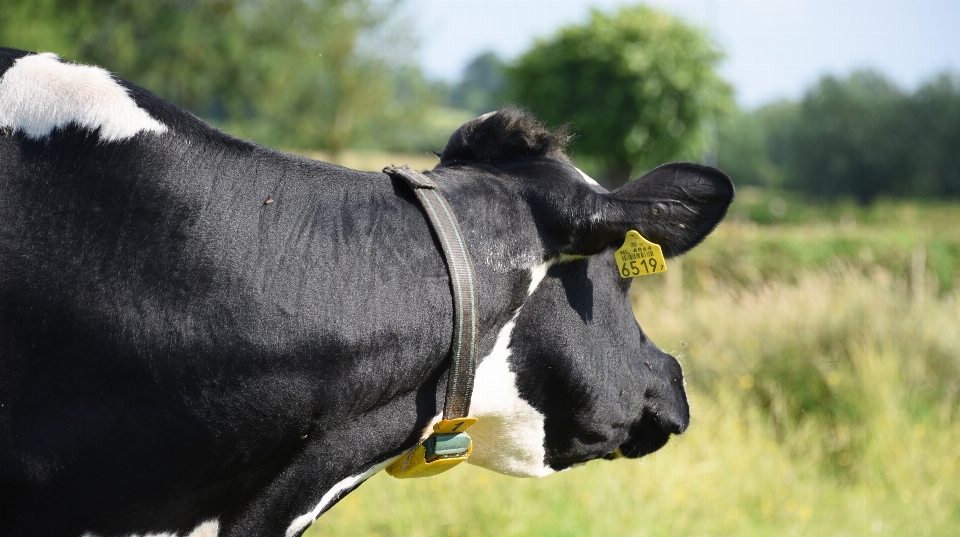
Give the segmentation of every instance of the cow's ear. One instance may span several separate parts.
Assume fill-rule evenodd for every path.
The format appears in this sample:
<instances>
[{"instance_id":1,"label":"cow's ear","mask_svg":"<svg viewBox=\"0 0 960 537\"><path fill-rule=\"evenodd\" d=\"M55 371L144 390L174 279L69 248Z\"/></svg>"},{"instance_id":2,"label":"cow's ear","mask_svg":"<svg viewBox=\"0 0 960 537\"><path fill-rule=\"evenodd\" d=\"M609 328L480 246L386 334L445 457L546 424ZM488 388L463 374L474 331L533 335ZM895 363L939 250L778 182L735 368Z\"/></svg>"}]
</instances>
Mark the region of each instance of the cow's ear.
<instances>
[{"instance_id":1,"label":"cow's ear","mask_svg":"<svg viewBox=\"0 0 960 537\"><path fill-rule=\"evenodd\" d=\"M586 222L578 231L577 241L587 256L613 245L620 247L628 230L635 229L648 240L660 245L665 257L675 257L689 250L703 240L724 217L735 194L734 186L726 175L712 167L690 163L670 163L659 167L613 192L604 194L591 218L592 222Z\"/></svg>"}]
</instances>

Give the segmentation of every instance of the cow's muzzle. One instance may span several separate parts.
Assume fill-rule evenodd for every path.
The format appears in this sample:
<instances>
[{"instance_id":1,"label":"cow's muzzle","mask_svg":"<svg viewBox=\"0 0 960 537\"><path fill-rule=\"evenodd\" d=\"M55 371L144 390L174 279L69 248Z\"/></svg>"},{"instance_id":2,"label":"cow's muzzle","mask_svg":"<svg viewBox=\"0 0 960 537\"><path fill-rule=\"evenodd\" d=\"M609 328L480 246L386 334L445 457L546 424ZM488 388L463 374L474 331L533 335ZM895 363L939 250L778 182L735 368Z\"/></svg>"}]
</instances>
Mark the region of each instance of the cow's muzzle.
<instances>
[{"instance_id":1,"label":"cow's muzzle","mask_svg":"<svg viewBox=\"0 0 960 537\"><path fill-rule=\"evenodd\" d=\"M639 420L630 429L627 441L620 445L618 449L611 453L607 458L616 458L620 456L630 458L638 458L653 452L664 446L672 435L678 435L684 432L689 424L690 416L681 367L674 357L657 350L656 358L647 362L656 376L644 394L644 408Z\"/></svg>"},{"instance_id":2,"label":"cow's muzzle","mask_svg":"<svg viewBox=\"0 0 960 537\"><path fill-rule=\"evenodd\" d=\"M658 450L666 444L672 434L681 434L688 424L688 416L682 420L671 420L664 423L646 413L638 425L631 429L631 433L627 441L611 454L607 458L617 458L617 455L628 458L638 458Z\"/></svg>"}]
</instances>

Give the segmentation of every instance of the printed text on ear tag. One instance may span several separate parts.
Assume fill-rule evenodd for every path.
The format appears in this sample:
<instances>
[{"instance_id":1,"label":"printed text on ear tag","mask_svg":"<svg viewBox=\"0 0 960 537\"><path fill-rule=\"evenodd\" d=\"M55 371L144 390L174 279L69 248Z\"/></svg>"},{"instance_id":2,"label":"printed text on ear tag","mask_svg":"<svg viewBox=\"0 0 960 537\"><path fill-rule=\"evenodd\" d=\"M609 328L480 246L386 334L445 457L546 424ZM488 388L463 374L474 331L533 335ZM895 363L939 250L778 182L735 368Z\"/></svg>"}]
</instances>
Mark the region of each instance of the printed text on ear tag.
<instances>
[{"instance_id":1,"label":"printed text on ear tag","mask_svg":"<svg viewBox=\"0 0 960 537\"><path fill-rule=\"evenodd\" d=\"M620 275L624 278L632 278L657 273L665 272L667 269L665 260L660 246L647 240L640 235L638 231L632 230L627 232L623 246L614 253Z\"/></svg>"}]
</instances>

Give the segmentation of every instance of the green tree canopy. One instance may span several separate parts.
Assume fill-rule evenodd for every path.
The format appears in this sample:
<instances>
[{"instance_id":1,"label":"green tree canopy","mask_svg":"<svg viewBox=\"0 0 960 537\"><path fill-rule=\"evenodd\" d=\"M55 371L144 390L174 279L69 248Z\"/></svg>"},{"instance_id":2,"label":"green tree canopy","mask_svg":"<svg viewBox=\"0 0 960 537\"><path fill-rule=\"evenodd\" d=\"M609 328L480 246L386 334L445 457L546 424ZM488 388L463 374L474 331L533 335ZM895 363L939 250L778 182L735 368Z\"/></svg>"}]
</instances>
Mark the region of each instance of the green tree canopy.
<instances>
[{"instance_id":1,"label":"green tree canopy","mask_svg":"<svg viewBox=\"0 0 960 537\"><path fill-rule=\"evenodd\" d=\"M416 119L423 94L408 60L413 44L393 21L399 0L153 0L5 0L0 23L0 40L6 46L54 52L69 60L100 65L240 135L271 144L292 147L322 147L336 153L357 138L375 139L391 136L385 127Z\"/></svg>"},{"instance_id":2,"label":"green tree canopy","mask_svg":"<svg viewBox=\"0 0 960 537\"><path fill-rule=\"evenodd\" d=\"M912 93L903 90L878 71L859 70L842 77L830 75L823 77L808 90L800 102L781 102L765 106L751 112L733 114L720 123L718 165L739 183L791 189L821 199L851 197L865 203L879 196L914 197L959 197L960 191L960 78L957 74L943 73L924 83Z\"/></svg>"},{"instance_id":3,"label":"green tree canopy","mask_svg":"<svg viewBox=\"0 0 960 537\"><path fill-rule=\"evenodd\" d=\"M909 158L902 149L909 140L902 113L908 97L881 74L873 71L856 71L847 80L826 76L807 93L801 103L789 166L788 186L822 197L834 197L838 195L851 195L866 202L878 193L905 194L909 192Z\"/></svg>"},{"instance_id":4,"label":"green tree canopy","mask_svg":"<svg viewBox=\"0 0 960 537\"><path fill-rule=\"evenodd\" d=\"M916 142L910 146L912 183L914 193L923 196L960 197L960 73L942 73L924 84L913 94L903 118L912 124L908 134Z\"/></svg>"},{"instance_id":5,"label":"green tree canopy","mask_svg":"<svg viewBox=\"0 0 960 537\"><path fill-rule=\"evenodd\" d=\"M539 42L507 71L513 96L520 104L528 107L550 124L570 123L576 136L570 151L579 158L584 157L597 163L603 179L611 186L622 184L638 173L670 160L683 159L699 160L709 144L716 117L732 107L731 90L716 74L715 68L722 56L703 30L691 26L664 12L640 6L622 9L610 15L595 10L587 24L564 27L553 38Z\"/></svg>"}]
</instances>

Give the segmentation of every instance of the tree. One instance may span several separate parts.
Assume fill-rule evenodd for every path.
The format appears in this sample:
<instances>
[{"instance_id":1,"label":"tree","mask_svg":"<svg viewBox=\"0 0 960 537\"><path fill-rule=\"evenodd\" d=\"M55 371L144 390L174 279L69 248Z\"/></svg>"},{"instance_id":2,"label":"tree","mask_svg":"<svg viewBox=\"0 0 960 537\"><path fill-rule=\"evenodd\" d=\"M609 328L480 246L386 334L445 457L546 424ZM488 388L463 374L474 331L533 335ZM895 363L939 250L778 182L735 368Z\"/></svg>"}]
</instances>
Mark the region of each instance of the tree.
<instances>
[{"instance_id":1,"label":"tree","mask_svg":"<svg viewBox=\"0 0 960 537\"><path fill-rule=\"evenodd\" d=\"M719 130L719 166L740 184L787 188L821 199L851 197L866 203L879 196L943 198L960 196L960 107L960 74L943 73L926 82L910 95L880 73L862 69L844 77L824 76L806 92L801 102L778 102L748 113L736 113L721 122Z\"/></svg>"},{"instance_id":2,"label":"tree","mask_svg":"<svg viewBox=\"0 0 960 537\"><path fill-rule=\"evenodd\" d=\"M727 116L720 122L718 130L718 157L717 166L733 179L737 185L752 185L766 187L783 187L786 181L787 166L793 147L792 142L795 135L798 118L799 106L796 102L782 101L764 106L752 112L737 111Z\"/></svg>"},{"instance_id":3,"label":"tree","mask_svg":"<svg viewBox=\"0 0 960 537\"><path fill-rule=\"evenodd\" d=\"M550 124L571 123L576 136L570 152L598 162L602 178L611 186L622 184L638 173L670 160L699 159L708 147L716 118L732 107L731 90L716 74L715 68L722 56L703 30L689 26L671 15L644 6L621 9L611 16L594 10L588 24L565 27L553 38L539 42L507 71L513 98L519 103L530 108Z\"/></svg>"},{"instance_id":4,"label":"tree","mask_svg":"<svg viewBox=\"0 0 960 537\"><path fill-rule=\"evenodd\" d=\"M960 76L956 73L942 73L924 84L916 91L902 119L910 125L907 135L914 143L909 152L912 165L914 193L923 196L960 197Z\"/></svg>"},{"instance_id":5,"label":"tree","mask_svg":"<svg viewBox=\"0 0 960 537\"><path fill-rule=\"evenodd\" d=\"M409 110L423 104L421 99L407 97L402 108L394 106L398 72L407 73L413 45L394 17L400 0L264 0L256 2L229 0L4 0L4 16L0 18L0 39L8 46L56 52L66 59L100 65L240 135L277 145L326 148L333 154L343 149L362 131L370 131L369 123L391 124L399 117L406 120L419 116ZM390 47L378 46L388 40Z\"/></svg>"},{"instance_id":6,"label":"tree","mask_svg":"<svg viewBox=\"0 0 960 537\"><path fill-rule=\"evenodd\" d=\"M823 77L815 87L808 91L802 100L789 163L788 186L820 197L853 196L864 203L881 193L903 195L912 193L910 161L907 149L916 143L908 133L907 96L880 73L873 71L856 71L844 80L829 76Z\"/></svg>"},{"instance_id":7,"label":"tree","mask_svg":"<svg viewBox=\"0 0 960 537\"><path fill-rule=\"evenodd\" d=\"M471 61L464 70L462 80L450 91L450 101L453 106L481 114L501 108L504 103L504 93L506 85L505 64L496 53L489 51L480 54Z\"/></svg>"}]
</instances>

